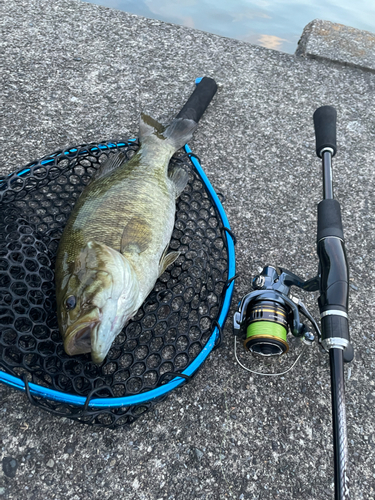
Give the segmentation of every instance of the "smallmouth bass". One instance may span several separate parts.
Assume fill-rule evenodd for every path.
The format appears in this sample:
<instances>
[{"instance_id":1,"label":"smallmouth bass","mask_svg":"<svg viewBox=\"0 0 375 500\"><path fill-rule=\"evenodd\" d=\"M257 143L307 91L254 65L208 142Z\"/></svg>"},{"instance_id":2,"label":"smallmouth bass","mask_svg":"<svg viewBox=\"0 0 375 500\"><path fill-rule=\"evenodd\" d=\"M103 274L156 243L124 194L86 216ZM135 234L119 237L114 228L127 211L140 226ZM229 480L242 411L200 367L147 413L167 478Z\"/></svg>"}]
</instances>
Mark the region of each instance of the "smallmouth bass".
<instances>
[{"instance_id":1,"label":"smallmouth bass","mask_svg":"<svg viewBox=\"0 0 375 500\"><path fill-rule=\"evenodd\" d=\"M141 118L139 139L141 147L128 162L122 152L109 156L76 202L62 235L57 254L55 276L58 320L66 354L74 355L91 352L92 361L100 365L107 354L115 337L120 333L127 321L134 316L154 286L158 278L179 256L178 252L167 252L175 220L175 201L188 183L188 173L178 166L168 174L168 166L172 155L189 140L197 126L196 121L186 118L175 118L166 128L145 114Z\"/></svg>"}]
</instances>

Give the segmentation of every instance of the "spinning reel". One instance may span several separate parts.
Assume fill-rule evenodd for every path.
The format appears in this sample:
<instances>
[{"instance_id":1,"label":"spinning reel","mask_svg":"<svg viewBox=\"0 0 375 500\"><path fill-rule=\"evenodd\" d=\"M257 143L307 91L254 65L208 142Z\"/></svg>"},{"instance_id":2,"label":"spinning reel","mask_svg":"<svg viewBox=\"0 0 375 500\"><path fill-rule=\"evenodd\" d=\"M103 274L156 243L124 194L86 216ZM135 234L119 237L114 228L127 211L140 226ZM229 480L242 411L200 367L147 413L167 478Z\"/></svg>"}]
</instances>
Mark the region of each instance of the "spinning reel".
<instances>
[{"instance_id":1,"label":"spinning reel","mask_svg":"<svg viewBox=\"0 0 375 500\"><path fill-rule=\"evenodd\" d=\"M324 351L328 352L330 343L329 339L322 340L322 336L319 326L302 301L290 294L292 285L304 291L312 292L320 289L321 275L306 281L286 269L266 265L260 274L254 277L252 284L253 291L243 297L234 316L234 332L236 336L242 338L245 349L250 352L257 358L266 358L279 357L289 352L289 346L287 338L288 330L292 333L294 337L300 338L305 345L311 346L317 337L319 344ZM353 357L353 350L350 343L346 344L344 340L342 342L344 361L349 363ZM244 368L251 372L264 375L279 375L287 372L269 374L256 372L243 366L239 361L236 354L237 362ZM301 315L308 319L313 328L314 332L301 321ZM302 351L297 359L287 371L293 368L302 354Z\"/></svg>"},{"instance_id":2,"label":"spinning reel","mask_svg":"<svg viewBox=\"0 0 375 500\"><path fill-rule=\"evenodd\" d=\"M306 345L311 345L315 341L315 336L301 320L301 314L310 321L319 339L321 338L319 327L303 303L295 297L290 296L290 287L295 286L306 291L316 291L320 286L317 278L305 281L289 271L281 268L277 268L268 265L264 267L261 273L252 280L253 291L243 297L239 305L239 309L234 316L234 330L236 335L242 337L245 348L257 357L279 357L289 352L289 345L287 339L288 329L296 337L300 337Z\"/></svg>"}]
</instances>

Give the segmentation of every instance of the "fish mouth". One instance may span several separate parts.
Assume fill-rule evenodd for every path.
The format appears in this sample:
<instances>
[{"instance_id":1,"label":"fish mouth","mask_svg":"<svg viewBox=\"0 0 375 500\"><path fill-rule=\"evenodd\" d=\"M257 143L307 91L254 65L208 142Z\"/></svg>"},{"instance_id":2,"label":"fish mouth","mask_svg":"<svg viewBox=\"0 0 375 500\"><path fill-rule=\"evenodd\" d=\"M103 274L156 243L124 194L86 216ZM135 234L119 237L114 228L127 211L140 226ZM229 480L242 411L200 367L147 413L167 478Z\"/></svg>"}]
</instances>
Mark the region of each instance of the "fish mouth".
<instances>
[{"instance_id":1,"label":"fish mouth","mask_svg":"<svg viewBox=\"0 0 375 500\"><path fill-rule=\"evenodd\" d=\"M65 352L69 355L74 355L90 353L92 350L92 345L95 343L96 335L100 321L98 320L87 322L81 322L72 329L68 334L65 340L64 345Z\"/></svg>"}]
</instances>

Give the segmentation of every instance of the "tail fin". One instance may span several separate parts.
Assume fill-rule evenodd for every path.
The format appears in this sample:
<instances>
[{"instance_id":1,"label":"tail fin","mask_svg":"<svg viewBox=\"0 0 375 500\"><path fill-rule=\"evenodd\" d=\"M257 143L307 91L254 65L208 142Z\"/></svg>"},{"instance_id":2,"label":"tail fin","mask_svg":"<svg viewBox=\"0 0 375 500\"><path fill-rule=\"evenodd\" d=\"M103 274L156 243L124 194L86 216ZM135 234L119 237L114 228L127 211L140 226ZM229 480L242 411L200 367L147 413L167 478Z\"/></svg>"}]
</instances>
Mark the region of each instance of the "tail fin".
<instances>
[{"instance_id":1,"label":"tail fin","mask_svg":"<svg viewBox=\"0 0 375 500\"><path fill-rule=\"evenodd\" d=\"M163 133L163 135L170 144L174 146L176 150L180 149L183 145L187 143L191 138L198 125L194 120L183 118L175 118L168 126Z\"/></svg>"},{"instance_id":2,"label":"tail fin","mask_svg":"<svg viewBox=\"0 0 375 500\"><path fill-rule=\"evenodd\" d=\"M198 125L194 120L181 118L175 118L169 125L165 127L149 116L142 113L140 123L140 142L142 143L145 137L154 135L162 140L165 140L174 147L176 151L189 141Z\"/></svg>"}]
</instances>

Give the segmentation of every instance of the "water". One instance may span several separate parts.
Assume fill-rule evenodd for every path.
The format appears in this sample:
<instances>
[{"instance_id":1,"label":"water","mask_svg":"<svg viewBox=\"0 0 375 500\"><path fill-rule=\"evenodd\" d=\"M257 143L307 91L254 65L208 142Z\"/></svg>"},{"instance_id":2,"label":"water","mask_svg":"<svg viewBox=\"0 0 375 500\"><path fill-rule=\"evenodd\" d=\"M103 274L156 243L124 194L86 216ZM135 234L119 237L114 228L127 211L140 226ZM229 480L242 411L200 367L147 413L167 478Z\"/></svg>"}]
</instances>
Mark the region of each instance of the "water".
<instances>
[{"instance_id":1,"label":"water","mask_svg":"<svg viewBox=\"0 0 375 500\"><path fill-rule=\"evenodd\" d=\"M90 2L147 17L194 28L223 36L241 40L289 53L294 53L299 39L306 24L317 18L369 31L375 32L375 0L318 0L300 0L296 2L285 0L90 0Z\"/></svg>"}]
</instances>

